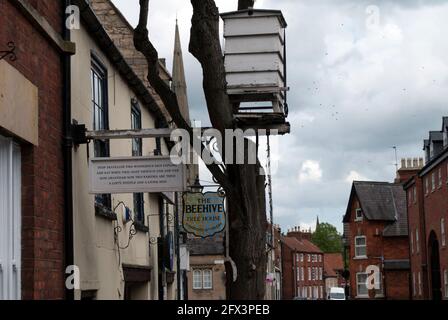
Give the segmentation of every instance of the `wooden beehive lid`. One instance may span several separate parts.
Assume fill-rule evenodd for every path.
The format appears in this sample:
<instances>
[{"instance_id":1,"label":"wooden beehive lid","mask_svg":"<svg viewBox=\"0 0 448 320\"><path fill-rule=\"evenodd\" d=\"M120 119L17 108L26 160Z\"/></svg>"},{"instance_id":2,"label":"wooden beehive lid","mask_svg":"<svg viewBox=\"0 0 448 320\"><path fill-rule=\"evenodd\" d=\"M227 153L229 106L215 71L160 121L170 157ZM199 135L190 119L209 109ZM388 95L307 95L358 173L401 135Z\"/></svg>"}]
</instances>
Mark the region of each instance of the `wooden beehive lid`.
<instances>
[{"instance_id":1,"label":"wooden beehive lid","mask_svg":"<svg viewBox=\"0 0 448 320\"><path fill-rule=\"evenodd\" d=\"M220 15L223 20L232 19L252 18L273 17L278 17L279 20L282 28L286 28L287 24L285 19L281 11L280 10L260 9L248 9L246 10L234 11L220 14Z\"/></svg>"}]
</instances>

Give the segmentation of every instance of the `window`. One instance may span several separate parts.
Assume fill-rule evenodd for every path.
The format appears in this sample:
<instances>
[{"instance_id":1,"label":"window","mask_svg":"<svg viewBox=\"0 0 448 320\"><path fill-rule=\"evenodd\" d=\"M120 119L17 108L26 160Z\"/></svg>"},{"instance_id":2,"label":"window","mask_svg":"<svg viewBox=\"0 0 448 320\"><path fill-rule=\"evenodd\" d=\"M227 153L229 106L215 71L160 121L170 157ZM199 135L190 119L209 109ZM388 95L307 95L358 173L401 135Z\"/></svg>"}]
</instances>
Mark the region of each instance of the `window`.
<instances>
[{"instance_id":1,"label":"window","mask_svg":"<svg viewBox=\"0 0 448 320\"><path fill-rule=\"evenodd\" d=\"M357 273L356 276L357 292L357 296L361 296L360 297L364 296L368 296L368 291L366 283L367 281L367 274L365 273Z\"/></svg>"},{"instance_id":2,"label":"window","mask_svg":"<svg viewBox=\"0 0 448 320\"><path fill-rule=\"evenodd\" d=\"M21 151L20 146L16 144L10 139L0 137L0 230L0 300L21 300L21 225L22 218L21 193Z\"/></svg>"},{"instance_id":3,"label":"window","mask_svg":"<svg viewBox=\"0 0 448 320\"><path fill-rule=\"evenodd\" d=\"M323 280L323 270L321 266L319 269L319 280Z\"/></svg>"},{"instance_id":4,"label":"window","mask_svg":"<svg viewBox=\"0 0 448 320\"><path fill-rule=\"evenodd\" d=\"M91 68L91 81L93 117L93 130L109 130L108 117L107 86L107 72L106 70L97 59L93 58ZM109 143L108 140L94 140L94 157L110 157ZM95 201L96 207L103 207L111 210L111 195L107 194L103 194L101 195L95 195Z\"/></svg>"},{"instance_id":5,"label":"window","mask_svg":"<svg viewBox=\"0 0 448 320\"><path fill-rule=\"evenodd\" d=\"M416 279L414 271L412 274L412 278L413 292L413 296L415 297L417 293L416 288Z\"/></svg>"},{"instance_id":6,"label":"window","mask_svg":"<svg viewBox=\"0 0 448 320\"><path fill-rule=\"evenodd\" d=\"M212 276L212 270L210 269L205 269L203 270L194 270L193 273L193 289L197 290L204 289L212 289L213 285Z\"/></svg>"},{"instance_id":7,"label":"window","mask_svg":"<svg viewBox=\"0 0 448 320\"><path fill-rule=\"evenodd\" d=\"M438 186L439 190L441 188L443 183L442 172L442 168L439 168L438 173Z\"/></svg>"},{"instance_id":8,"label":"window","mask_svg":"<svg viewBox=\"0 0 448 320\"><path fill-rule=\"evenodd\" d=\"M316 280L316 274L315 267L312 267L312 280Z\"/></svg>"},{"instance_id":9,"label":"window","mask_svg":"<svg viewBox=\"0 0 448 320\"><path fill-rule=\"evenodd\" d=\"M429 193L429 180L426 176L425 181L425 194L428 195Z\"/></svg>"},{"instance_id":10,"label":"window","mask_svg":"<svg viewBox=\"0 0 448 320\"><path fill-rule=\"evenodd\" d=\"M133 101L132 103L131 110L131 127L133 130L142 129L142 118L140 108L137 102ZM136 139L132 139L132 156L142 156L142 139L140 138L134 138Z\"/></svg>"},{"instance_id":11,"label":"window","mask_svg":"<svg viewBox=\"0 0 448 320\"><path fill-rule=\"evenodd\" d=\"M203 289L212 289L213 286L212 281L212 270L210 269L205 269L207 270L203 270Z\"/></svg>"},{"instance_id":12,"label":"window","mask_svg":"<svg viewBox=\"0 0 448 320\"><path fill-rule=\"evenodd\" d=\"M144 203L144 194L142 193L135 193L137 194L133 194L134 208L134 218L136 222L142 225L145 225Z\"/></svg>"},{"instance_id":13,"label":"window","mask_svg":"<svg viewBox=\"0 0 448 320\"><path fill-rule=\"evenodd\" d=\"M317 256L319 257L319 262L322 262L322 255Z\"/></svg>"},{"instance_id":14,"label":"window","mask_svg":"<svg viewBox=\"0 0 448 320\"><path fill-rule=\"evenodd\" d=\"M440 226L441 228L441 243L444 248L446 245L446 233L445 222L444 218L441 218Z\"/></svg>"},{"instance_id":15,"label":"window","mask_svg":"<svg viewBox=\"0 0 448 320\"><path fill-rule=\"evenodd\" d=\"M409 205L410 207L413 202L412 196L413 196L411 189L410 191L409 189L408 194L408 207Z\"/></svg>"},{"instance_id":16,"label":"window","mask_svg":"<svg viewBox=\"0 0 448 320\"><path fill-rule=\"evenodd\" d=\"M304 254L300 254L300 262L303 262L304 260Z\"/></svg>"},{"instance_id":17,"label":"window","mask_svg":"<svg viewBox=\"0 0 448 320\"><path fill-rule=\"evenodd\" d=\"M414 233L415 232L411 231L410 236L410 240L411 254L414 254Z\"/></svg>"},{"instance_id":18,"label":"window","mask_svg":"<svg viewBox=\"0 0 448 320\"><path fill-rule=\"evenodd\" d=\"M420 251L420 247L419 236L419 232L417 227L415 231L416 245L416 249L417 255Z\"/></svg>"},{"instance_id":19,"label":"window","mask_svg":"<svg viewBox=\"0 0 448 320\"><path fill-rule=\"evenodd\" d=\"M445 298L448 298L448 270L445 269L444 272L444 292Z\"/></svg>"},{"instance_id":20,"label":"window","mask_svg":"<svg viewBox=\"0 0 448 320\"><path fill-rule=\"evenodd\" d=\"M194 270L193 273L193 289L202 289L202 271L200 270Z\"/></svg>"},{"instance_id":21,"label":"window","mask_svg":"<svg viewBox=\"0 0 448 320\"><path fill-rule=\"evenodd\" d=\"M300 268L298 267L296 268L297 276L297 280L300 280Z\"/></svg>"},{"instance_id":22,"label":"window","mask_svg":"<svg viewBox=\"0 0 448 320\"><path fill-rule=\"evenodd\" d=\"M434 171L431 175L431 187L432 185L431 191L435 191L436 187L436 178L435 173Z\"/></svg>"},{"instance_id":23,"label":"window","mask_svg":"<svg viewBox=\"0 0 448 320\"><path fill-rule=\"evenodd\" d=\"M413 190L413 199L414 205L417 201L417 189L414 185Z\"/></svg>"},{"instance_id":24,"label":"window","mask_svg":"<svg viewBox=\"0 0 448 320\"><path fill-rule=\"evenodd\" d=\"M311 256L309 253L307 256L307 261L310 262L311 262Z\"/></svg>"},{"instance_id":25,"label":"window","mask_svg":"<svg viewBox=\"0 0 448 320\"><path fill-rule=\"evenodd\" d=\"M301 281L304 281L304 276L305 272L304 271L304 267L301 267Z\"/></svg>"},{"instance_id":26,"label":"window","mask_svg":"<svg viewBox=\"0 0 448 320\"><path fill-rule=\"evenodd\" d=\"M312 280L311 267L308 267L308 280Z\"/></svg>"},{"instance_id":27,"label":"window","mask_svg":"<svg viewBox=\"0 0 448 320\"><path fill-rule=\"evenodd\" d=\"M357 236L359 237L355 237L355 257L365 257L367 256L366 251L366 237L364 236Z\"/></svg>"},{"instance_id":28,"label":"window","mask_svg":"<svg viewBox=\"0 0 448 320\"><path fill-rule=\"evenodd\" d=\"M422 283L421 272L418 272L418 293L420 297L422 294Z\"/></svg>"},{"instance_id":29,"label":"window","mask_svg":"<svg viewBox=\"0 0 448 320\"><path fill-rule=\"evenodd\" d=\"M359 209L356 209L355 217L355 221L362 221L363 219L363 214L362 209L358 208Z\"/></svg>"}]
</instances>

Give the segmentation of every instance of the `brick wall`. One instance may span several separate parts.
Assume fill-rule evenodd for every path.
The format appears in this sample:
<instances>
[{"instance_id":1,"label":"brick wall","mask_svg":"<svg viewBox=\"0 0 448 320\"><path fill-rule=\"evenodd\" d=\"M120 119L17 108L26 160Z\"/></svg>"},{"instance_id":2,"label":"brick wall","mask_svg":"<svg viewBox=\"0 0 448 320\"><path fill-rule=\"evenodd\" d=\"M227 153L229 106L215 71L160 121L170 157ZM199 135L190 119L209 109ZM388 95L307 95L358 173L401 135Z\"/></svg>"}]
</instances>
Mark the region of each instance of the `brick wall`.
<instances>
[{"instance_id":1,"label":"brick wall","mask_svg":"<svg viewBox=\"0 0 448 320\"><path fill-rule=\"evenodd\" d=\"M408 239L404 237L383 237L382 234L387 222L381 221L370 221L365 218L361 221L355 221L355 216L356 209L360 207L358 199L354 199L351 209L350 232L349 263L350 277L351 297L356 299L357 293L356 273L365 272L367 267L371 265L375 265L382 268L381 257L390 260L396 260L409 259L409 248ZM405 299L409 298L409 270L395 271L389 274L392 271L383 271L384 286L386 289L385 296L389 299ZM366 236L367 252L367 259L359 259L355 258L355 237L359 235ZM388 282L395 279L402 282L398 284L395 282ZM389 293L393 295L388 296Z\"/></svg>"},{"instance_id":2,"label":"brick wall","mask_svg":"<svg viewBox=\"0 0 448 320\"><path fill-rule=\"evenodd\" d=\"M63 123L62 118L63 109L61 56L47 41L9 1L0 0L0 19L2 23L0 30L0 47L5 46L8 41L15 41L17 61L9 62L39 89L39 146L35 147L27 144L22 144L22 294L24 299L60 299L64 298L63 247L63 222L64 204L62 138ZM48 0L30 0L29 2L44 16L55 30L60 31L62 27L62 7L60 1Z\"/></svg>"},{"instance_id":3,"label":"brick wall","mask_svg":"<svg viewBox=\"0 0 448 320\"><path fill-rule=\"evenodd\" d=\"M441 272L442 288L442 296L443 294L443 271L448 269L448 237L446 240L447 244L443 248L442 243L441 218L445 218L445 235L448 232L448 161L444 160L428 172L421 176L417 175L414 178L414 183L407 185L408 210L410 234L414 239L414 254L411 249L411 275L415 274L416 280L420 272L422 281L422 294L420 295L418 291L418 280L416 286L417 294L413 295L413 299L427 299L432 298L430 269L431 265L428 252L429 240L431 233L435 234L439 243L440 268ZM416 249L416 230L419 229L419 253ZM435 189L432 191L432 176L433 172L435 176ZM425 192L425 180L428 178L429 192ZM439 168L441 171L441 186L439 183ZM416 188L417 197L414 199L414 193L413 188Z\"/></svg>"}]
</instances>

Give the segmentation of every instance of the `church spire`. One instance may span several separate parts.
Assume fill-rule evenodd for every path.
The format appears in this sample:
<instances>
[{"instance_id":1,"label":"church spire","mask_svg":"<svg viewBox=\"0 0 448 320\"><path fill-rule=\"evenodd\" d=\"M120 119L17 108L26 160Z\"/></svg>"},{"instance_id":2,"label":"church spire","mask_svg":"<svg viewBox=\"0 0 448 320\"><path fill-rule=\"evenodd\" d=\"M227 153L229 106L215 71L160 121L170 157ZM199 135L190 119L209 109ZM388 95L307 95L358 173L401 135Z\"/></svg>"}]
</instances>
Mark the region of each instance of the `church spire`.
<instances>
[{"instance_id":1,"label":"church spire","mask_svg":"<svg viewBox=\"0 0 448 320\"><path fill-rule=\"evenodd\" d=\"M176 18L175 36L174 51L173 61L172 82L172 90L176 93L181 113L188 123L190 121L188 101L187 92L187 88L184 69L183 56L181 44L178 23Z\"/></svg>"},{"instance_id":2,"label":"church spire","mask_svg":"<svg viewBox=\"0 0 448 320\"><path fill-rule=\"evenodd\" d=\"M316 225L316 230L317 230L320 224L319 220L319 216L317 216Z\"/></svg>"}]
</instances>

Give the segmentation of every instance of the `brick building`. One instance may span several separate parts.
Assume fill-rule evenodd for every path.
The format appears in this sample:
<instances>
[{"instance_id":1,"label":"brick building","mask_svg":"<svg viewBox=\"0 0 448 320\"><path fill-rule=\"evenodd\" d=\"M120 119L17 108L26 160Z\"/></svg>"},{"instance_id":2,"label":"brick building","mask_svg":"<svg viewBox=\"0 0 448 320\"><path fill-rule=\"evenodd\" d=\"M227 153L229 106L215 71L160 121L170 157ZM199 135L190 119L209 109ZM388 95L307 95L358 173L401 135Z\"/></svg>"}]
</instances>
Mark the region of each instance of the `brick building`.
<instances>
[{"instance_id":1,"label":"brick building","mask_svg":"<svg viewBox=\"0 0 448 320\"><path fill-rule=\"evenodd\" d=\"M375 182L354 182L352 188L346 212L343 221L345 225L344 230L345 243L348 247L348 253L350 277L350 297L356 299L366 299L370 297L380 299L409 299L410 291L409 255L408 251L409 247L406 205L406 195L400 183ZM379 285L379 290L368 292L367 280L371 266L379 271L377 280Z\"/></svg>"},{"instance_id":2,"label":"brick building","mask_svg":"<svg viewBox=\"0 0 448 320\"><path fill-rule=\"evenodd\" d=\"M343 257L342 253L324 253L324 269L325 291L325 298L327 298L331 288L336 287L345 288L345 280L343 277L344 266Z\"/></svg>"},{"instance_id":3,"label":"brick building","mask_svg":"<svg viewBox=\"0 0 448 320\"><path fill-rule=\"evenodd\" d=\"M433 131L429 133L429 139L424 141L424 148L426 160L426 165L405 184L407 199L409 222L410 253L412 285L412 299L432 299L437 300L448 299L448 269L447 238L446 240L448 213L448 117L444 117L442 131Z\"/></svg>"},{"instance_id":4,"label":"brick building","mask_svg":"<svg viewBox=\"0 0 448 320\"><path fill-rule=\"evenodd\" d=\"M61 299L65 298L64 287L64 276L65 264L70 264L70 251L64 247L70 245L70 239L65 239L64 224L66 216L70 217L70 210L64 195L67 191L64 176L64 169L70 161L64 155L63 145L67 145L63 140L67 126L64 116L68 108L67 98L64 94L67 57L75 52L74 45L68 41L63 26L65 19L65 1L43 0L36 1L18 0L0 0L0 83L0 263L0 299ZM4 55L6 51L10 51L15 48L14 54Z\"/></svg>"},{"instance_id":5,"label":"brick building","mask_svg":"<svg viewBox=\"0 0 448 320\"><path fill-rule=\"evenodd\" d=\"M187 241L190 254L190 269L188 273L188 300L226 300L226 287L225 260L224 233L220 233L206 239L198 238L191 238Z\"/></svg>"},{"instance_id":6,"label":"brick building","mask_svg":"<svg viewBox=\"0 0 448 320\"><path fill-rule=\"evenodd\" d=\"M314 300L320 299L324 299L325 294L323 272L324 265L323 252L315 245L311 241L311 232L302 231L297 227L288 232L286 236L283 236L281 241L282 245L282 283L283 299L291 299L298 298Z\"/></svg>"}]
</instances>

